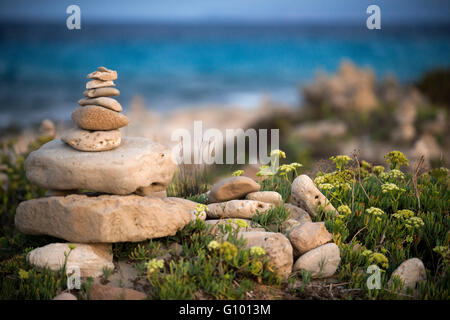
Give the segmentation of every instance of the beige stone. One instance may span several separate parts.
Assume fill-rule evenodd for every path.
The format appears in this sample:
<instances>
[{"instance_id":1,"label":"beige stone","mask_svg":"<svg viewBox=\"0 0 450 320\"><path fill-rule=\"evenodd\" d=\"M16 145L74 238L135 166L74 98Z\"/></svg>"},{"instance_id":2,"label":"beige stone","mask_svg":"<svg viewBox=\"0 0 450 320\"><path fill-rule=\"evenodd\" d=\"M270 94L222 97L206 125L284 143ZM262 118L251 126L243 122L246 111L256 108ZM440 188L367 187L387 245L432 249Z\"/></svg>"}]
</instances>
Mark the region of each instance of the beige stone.
<instances>
[{"instance_id":1,"label":"beige stone","mask_svg":"<svg viewBox=\"0 0 450 320\"><path fill-rule=\"evenodd\" d=\"M294 249L294 255L298 256L311 250L332 240L332 234L328 232L325 226L324 222L308 222L301 225L294 227L289 234L289 238L291 242Z\"/></svg>"},{"instance_id":2,"label":"beige stone","mask_svg":"<svg viewBox=\"0 0 450 320\"><path fill-rule=\"evenodd\" d=\"M111 245L105 244L57 243L53 243L43 247L37 248L28 253L27 258L29 263L40 268L47 267L54 271L58 271L64 266L65 260L65 253L69 254L67 260L66 269L68 271L75 267L80 269L81 277L96 277L102 275L104 267L114 269L112 250ZM75 248L69 253L70 250L69 245L75 246Z\"/></svg>"},{"instance_id":3,"label":"beige stone","mask_svg":"<svg viewBox=\"0 0 450 320\"><path fill-rule=\"evenodd\" d=\"M119 130L101 131L91 131L75 128L64 132L60 139L65 142L75 149L82 151L104 151L111 150L118 147L121 142L121 135Z\"/></svg>"},{"instance_id":4,"label":"beige stone","mask_svg":"<svg viewBox=\"0 0 450 320\"><path fill-rule=\"evenodd\" d=\"M108 97L98 97L94 98L85 98L78 100L78 104L82 106L91 105L95 105L104 107L112 110L117 112L121 112L123 109L120 103L116 100L112 98Z\"/></svg>"},{"instance_id":5,"label":"beige stone","mask_svg":"<svg viewBox=\"0 0 450 320\"><path fill-rule=\"evenodd\" d=\"M208 202L211 203L222 202L235 199L239 199L245 197L248 193L255 192L260 190L260 185L252 179L248 177L242 176L232 177L224 179L215 184L211 189L208 198Z\"/></svg>"},{"instance_id":6,"label":"beige stone","mask_svg":"<svg viewBox=\"0 0 450 320\"><path fill-rule=\"evenodd\" d=\"M126 196L106 195L95 197L89 197L85 195L71 195L66 197L50 197L30 200L20 203L16 211L15 224L18 230L26 234L41 235L48 235L74 242L97 243L136 242L156 238L174 235L193 219L193 212L198 204L185 199L168 197L164 199L144 197L133 195Z\"/></svg>"},{"instance_id":7,"label":"beige stone","mask_svg":"<svg viewBox=\"0 0 450 320\"><path fill-rule=\"evenodd\" d=\"M301 256L297 260L294 265L294 271L305 270L311 272L313 278L324 278L332 276L336 271L339 265L341 259L339 247L333 243L328 243L311 250Z\"/></svg>"},{"instance_id":8,"label":"beige stone","mask_svg":"<svg viewBox=\"0 0 450 320\"><path fill-rule=\"evenodd\" d=\"M310 215L303 209L289 203L285 203L284 206L290 213L288 217L288 219L292 219L296 220L301 224L308 222L312 222Z\"/></svg>"},{"instance_id":9,"label":"beige stone","mask_svg":"<svg viewBox=\"0 0 450 320\"><path fill-rule=\"evenodd\" d=\"M76 296L72 294L67 292L63 292L54 297L53 300L78 300Z\"/></svg>"},{"instance_id":10,"label":"beige stone","mask_svg":"<svg viewBox=\"0 0 450 320\"><path fill-rule=\"evenodd\" d=\"M90 79L95 79L99 80L108 81L116 80L117 78L117 72L113 70L108 69L104 67L99 67L98 70L89 74L88 74L87 78Z\"/></svg>"},{"instance_id":11,"label":"beige stone","mask_svg":"<svg viewBox=\"0 0 450 320\"><path fill-rule=\"evenodd\" d=\"M106 87L111 87L115 86L114 82L112 81L95 80L91 80L86 83L86 89L94 89Z\"/></svg>"},{"instance_id":12,"label":"beige stone","mask_svg":"<svg viewBox=\"0 0 450 320\"><path fill-rule=\"evenodd\" d=\"M319 190L314 184L314 182L306 175L300 175L294 179L291 189L291 203L306 210L311 216L316 216L318 212L318 208L321 207L327 211L331 211L337 213L335 209L329 201Z\"/></svg>"},{"instance_id":13,"label":"beige stone","mask_svg":"<svg viewBox=\"0 0 450 320\"><path fill-rule=\"evenodd\" d=\"M98 283L94 283L91 287L88 293L89 300L143 300L147 297L145 293L136 290L125 288L112 287L107 285L103 285Z\"/></svg>"},{"instance_id":14,"label":"beige stone","mask_svg":"<svg viewBox=\"0 0 450 320\"><path fill-rule=\"evenodd\" d=\"M129 124L129 119L124 115L120 113L113 111L103 107L92 105L88 105L88 106L77 108L73 111L71 117L73 121L76 125L82 129L89 130L113 130L118 129L125 126Z\"/></svg>"},{"instance_id":15,"label":"beige stone","mask_svg":"<svg viewBox=\"0 0 450 320\"><path fill-rule=\"evenodd\" d=\"M276 273L285 278L289 276L292 270L293 260L293 250L290 242L285 236L279 233L269 232L260 232L262 231L255 232L245 232L239 233L247 242L246 247L249 248L256 246L262 247L266 252L267 256L270 258L271 262L275 268Z\"/></svg>"},{"instance_id":16,"label":"beige stone","mask_svg":"<svg viewBox=\"0 0 450 320\"><path fill-rule=\"evenodd\" d=\"M411 258L401 263L399 267L394 270L389 281L388 286L389 287L392 285L393 277L399 277L403 283L403 287L401 292L406 293L408 288L412 288L414 290L416 287L417 283L424 281L427 279L425 267L423 263L420 259L416 258Z\"/></svg>"},{"instance_id":17,"label":"beige stone","mask_svg":"<svg viewBox=\"0 0 450 320\"><path fill-rule=\"evenodd\" d=\"M73 190L84 189L92 191L124 195L134 193L138 188L152 185L153 191L161 191L166 189L172 178L177 165L172 160L169 149L162 145L143 138L123 138L121 144L118 148L105 152L80 152L70 147L58 139L51 141L29 155L25 162L26 174L29 181L45 189L62 190Z\"/></svg>"},{"instance_id":18,"label":"beige stone","mask_svg":"<svg viewBox=\"0 0 450 320\"><path fill-rule=\"evenodd\" d=\"M275 205L275 206L279 206L283 205L282 195L277 192L273 191L256 191L258 192L253 192L246 195L245 199L250 200L254 200L267 203L271 203Z\"/></svg>"},{"instance_id":19,"label":"beige stone","mask_svg":"<svg viewBox=\"0 0 450 320\"><path fill-rule=\"evenodd\" d=\"M120 93L120 92L117 88L111 87L105 87L103 88L99 88L95 89L85 90L83 93L84 96L89 98L102 97L118 96Z\"/></svg>"},{"instance_id":20,"label":"beige stone","mask_svg":"<svg viewBox=\"0 0 450 320\"><path fill-rule=\"evenodd\" d=\"M209 218L236 218L251 219L255 215L260 214L274 207L273 204L271 204L253 200L230 200L230 201L218 203L214 203L207 205L207 214Z\"/></svg>"}]
</instances>

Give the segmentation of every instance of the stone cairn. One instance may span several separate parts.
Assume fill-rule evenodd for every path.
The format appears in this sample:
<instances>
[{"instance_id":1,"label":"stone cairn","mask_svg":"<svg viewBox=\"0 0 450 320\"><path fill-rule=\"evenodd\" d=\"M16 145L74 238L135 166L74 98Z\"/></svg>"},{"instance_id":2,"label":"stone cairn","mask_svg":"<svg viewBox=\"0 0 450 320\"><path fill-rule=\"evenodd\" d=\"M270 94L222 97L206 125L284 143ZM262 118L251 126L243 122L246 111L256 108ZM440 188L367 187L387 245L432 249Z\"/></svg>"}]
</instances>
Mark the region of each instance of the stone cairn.
<instances>
[{"instance_id":1,"label":"stone cairn","mask_svg":"<svg viewBox=\"0 0 450 320\"><path fill-rule=\"evenodd\" d=\"M128 118L120 113L122 109L120 103L109 97L120 95L113 82L117 77L117 72L100 66L97 71L89 74L84 98L79 101L80 107L73 111L72 120L78 127L63 134L61 139L52 140L30 154L25 163L26 174L29 181L48 190L46 197L21 202L16 210L15 225L22 233L34 235L49 235L69 242L55 243L32 250L27 257L29 262L38 267L46 266L54 270L60 269L64 264L65 256L73 245L66 266L68 270L78 266L82 277L97 277L102 275L104 267L113 268L111 244L118 242L133 242L173 235L195 218L196 202L166 196L166 188L172 179L176 166L167 147L144 138L128 137L121 138L119 129L129 123Z\"/></svg>"},{"instance_id":2,"label":"stone cairn","mask_svg":"<svg viewBox=\"0 0 450 320\"><path fill-rule=\"evenodd\" d=\"M75 149L82 151L102 151L111 150L118 147L121 142L121 136L119 128L126 126L129 122L128 118L120 113L122 111L122 107L118 101L110 97L119 95L120 91L114 87L114 82L117 78L117 72L100 66L97 71L88 74L87 78L91 80L86 83L86 91L82 94L86 97L77 102L81 107L74 110L72 114L72 120L79 127L69 131L63 135L61 139Z\"/></svg>"}]
</instances>

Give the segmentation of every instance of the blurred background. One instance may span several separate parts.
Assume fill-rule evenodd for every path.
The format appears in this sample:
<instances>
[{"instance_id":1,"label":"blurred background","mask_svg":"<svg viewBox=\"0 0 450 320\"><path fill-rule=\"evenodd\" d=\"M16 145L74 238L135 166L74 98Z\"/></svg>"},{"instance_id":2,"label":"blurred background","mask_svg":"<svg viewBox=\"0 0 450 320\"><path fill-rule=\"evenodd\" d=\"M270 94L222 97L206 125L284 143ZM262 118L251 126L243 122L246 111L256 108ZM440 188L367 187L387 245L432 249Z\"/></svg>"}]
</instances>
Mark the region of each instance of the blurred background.
<instances>
[{"instance_id":1,"label":"blurred background","mask_svg":"<svg viewBox=\"0 0 450 320\"><path fill-rule=\"evenodd\" d=\"M37 135L45 133L56 136L71 125L70 116L84 90L87 75L101 65L118 71L117 87L121 93L118 98L131 122L122 134L143 136L171 145L170 133L177 128L192 128L194 120L204 120L204 128L280 128L280 145L291 160L303 163L306 170L314 170L314 159L327 159L334 154L351 154L355 151L363 158L374 163L382 162L385 152L398 149L415 159L424 157L428 165L445 165L449 154L450 56L450 2L446 0L415 1L411 0L384 1L348 0L258 0L122 1L1 0L0 6L0 139L15 139L17 152L26 152L28 144ZM68 30L66 26L66 8L74 3L81 8L81 30ZM367 30L367 6L377 4L381 9L381 30Z\"/></svg>"}]
</instances>

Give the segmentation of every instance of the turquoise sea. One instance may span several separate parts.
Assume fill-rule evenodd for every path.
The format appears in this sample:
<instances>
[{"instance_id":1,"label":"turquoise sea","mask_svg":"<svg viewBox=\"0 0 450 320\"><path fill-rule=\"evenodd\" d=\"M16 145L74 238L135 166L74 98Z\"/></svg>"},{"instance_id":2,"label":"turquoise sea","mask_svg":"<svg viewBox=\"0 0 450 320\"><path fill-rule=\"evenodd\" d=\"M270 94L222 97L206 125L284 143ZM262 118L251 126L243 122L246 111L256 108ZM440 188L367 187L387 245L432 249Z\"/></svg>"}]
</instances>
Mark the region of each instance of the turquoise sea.
<instances>
[{"instance_id":1,"label":"turquoise sea","mask_svg":"<svg viewBox=\"0 0 450 320\"><path fill-rule=\"evenodd\" d=\"M0 127L27 124L48 117L55 119L68 119L78 100L82 97L87 73L94 71L97 66L103 65L118 71L119 77L116 83L121 92L119 100L126 109L135 95L143 96L149 107L162 110L213 103L222 104L235 104L248 107L257 106L263 94L269 94L273 100L296 105L300 104L299 85L310 82L318 70L333 72L343 59L349 59L361 66L371 67L379 78L392 73L403 83L415 82L423 72L438 67L450 67L450 26L389 26L377 31L367 30L364 25L313 25L291 24L263 25L227 24L144 24L110 25L102 24L83 26L81 30L68 30L63 22L57 25L27 24L0 24Z\"/></svg>"}]
</instances>

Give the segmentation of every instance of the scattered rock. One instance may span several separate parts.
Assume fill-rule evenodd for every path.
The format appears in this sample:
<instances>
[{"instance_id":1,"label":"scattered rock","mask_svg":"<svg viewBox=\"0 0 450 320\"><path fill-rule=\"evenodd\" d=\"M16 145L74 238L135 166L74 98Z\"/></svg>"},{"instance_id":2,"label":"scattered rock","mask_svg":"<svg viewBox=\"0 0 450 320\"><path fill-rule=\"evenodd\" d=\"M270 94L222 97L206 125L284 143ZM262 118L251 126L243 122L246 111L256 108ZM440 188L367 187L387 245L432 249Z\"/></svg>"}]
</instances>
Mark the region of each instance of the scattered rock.
<instances>
[{"instance_id":1,"label":"scattered rock","mask_svg":"<svg viewBox=\"0 0 450 320\"><path fill-rule=\"evenodd\" d=\"M38 150L31 153L28 157L25 164L27 179L44 189L63 190L84 189L93 191L124 195L132 193L141 187L152 186L153 191L163 191L169 185L177 165L171 159L169 149L157 143L151 142L144 138L123 138L120 147L107 152L80 152L68 146L59 139L54 140L44 145Z\"/></svg>"},{"instance_id":2,"label":"scattered rock","mask_svg":"<svg viewBox=\"0 0 450 320\"><path fill-rule=\"evenodd\" d=\"M88 74L87 78L90 79L95 79L99 80L108 81L116 80L117 78L117 72L106 68L104 67L99 67L98 70L89 74Z\"/></svg>"},{"instance_id":3,"label":"scattered rock","mask_svg":"<svg viewBox=\"0 0 450 320\"><path fill-rule=\"evenodd\" d=\"M294 255L298 256L311 250L332 240L332 235L327 230L324 222L307 222L303 224L295 227L294 227L289 234L289 238L293 246L294 250Z\"/></svg>"},{"instance_id":4,"label":"scattered rock","mask_svg":"<svg viewBox=\"0 0 450 320\"><path fill-rule=\"evenodd\" d=\"M339 265L340 261L340 252L339 248L336 244L332 243L328 243L311 250L304 254L295 262L294 267L294 271L305 270L311 272L313 278L323 278L332 276L336 271Z\"/></svg>"},{"instance_id":5,"label":"scattered rock","mask_svg":"<svg viewBox=\"0 0 450 320\"><path fill-rule=\"evenodd\" d=\"M402 289L402 293L406 293L408 288L412 288L413 290L416 288L416 284L423 281L427 279L425 267L423 263L420 259L416 258L412 258L407 260L400 264L398 268L394 270L389 281L388 286L389 287L391 286L394 276L398 276L404 285Z\"/></svg>"},{"instance_id":6,"label":"scattered rock","mask_svg":"<svg viewBox=\"0 0 450 320\"><path fill-rule=\"evenodd\" d=\"M104 87L106 88L101 88L86 90L83 93L84 96L89 98L104 97L117 96L121 93L120 92L117 88L109 87Z\"/></svg>"},{"instance_id":7,"label":"scattered rock","mask_svg":"<svg viewBox=\"0 0 450 320\"><path fill-rule=\"evenodd\" d=\"M92 105L88 105L83 107L77 108L73 111L71 118L76 125L82 129L89 130L113 130L118 129L125 126L129 124L129 119L124 115L120 113L113 111L103 107Z\"/></svg>"},{"instance_id":8,"label":"scattered rock","mask_svg":"<svg viewBox=\"0 0 450 320\"><path fill-rule=\"evenodd\" d=\"M283 202L282 197L278 192L272 191L257 191L259 192L254 192L247 194L245 199L250 200L254 200L267 203L271 203L275 205L275 206L279 206L283 205Z\"/></svg>"},{"instance_id":9,"label":"scattered rock","mask_svg":"<svg viewBox=\"0 0 450 320\"><path fill-rule=\"evenodd\" d=\"M114 82L112 81L93 80L86 82L86 89L94 89L106 87L111 87L115 86Z\"/></svg>"},{"instance_id":10,"label":"scattered rock","mask_svg":"<svg viewBox=\"0 0 450 320\"><path fill-rule=\"evenodd\" d=\"M67 292L63 292L54 297L53 300L78 300L76 296L72 294Z\"/></svg>"},{"instance_id":11,"label":"scattered rock","mask_svg":"<svg viewBox=\"0 0 450 320\"><path fill-rule=\"evenodd\" d=\"M318 212L318 206L322 206L324 210L336 212L335 208L332 205L329 201L319 190L314 184L314 182L306 175L300 175L294 179L292 184L291 195L291 203L295 205L305 209L311 216L316 216Z\"/></svg>"},{"instance_id":12,"label":"scattered rock","mask_svg":"<svg viewBox=\"0 0 450 320\"><path fill-rule=\"evenodd\" d=\"M112 287L107 285L103 285L98 283L93 284L88 293L89 300L143 300L147 298L146 294L132 289Z\"/></svg>"},{"instance_id":13,"label":"scattered rock","mask_svg":"<svg viewBox=\"0 0 450 320\"><path fill-rule=\"evenodd\" d=\"M254 246L259 246L265 249L267 255L271 260L278 274L284 278L287 278L290 274L292 270L293 258L293 250L290 242L285 236L279 233L268 232L264 232L245 232L239 233L247 242L246 248L250 248Z\"/></svg>"},{"instance_id":14,"label":"scattered rock","mask_svg":"<svg viewBox=\"0 0 450 320\"><path fill-rule=\"evenodd\" d=\"M108 97L98 97L94 98L89 98L79 99L78 104L82 106L91 105L95 105L104 107L112 110L117 112L121 112L123 110L121 104L116 100L112 98Z\"/></svg>"},{"instance_id":15,"label":"scattered rock","mask_svg":"<svg viewBox=\"0 0 450 320\"><path fill-rule=\"evenodd\" d=\"M64 132L60 139L65 142L75 149L82 151L104 151L111 150L118 147L121 142L121 134L119 130L101 131L91 131L75 128Z\"/></svg>"},{"instance_id":16,"label":"scattered rock","mask_svg":"<svg viewBox=\"0 0 450 320\"><path fill-rule=\"evenodd\" d=\"M43 135L49 137L55 137L56 135L56 127L54 123L50 120L48 119L44 119L46 120L43 120L39 128L39 132Z\"/></svg>"},{"instance_id":17,"label":"scattered rock","mask_svg":"<svg viewBox=\"0 0 450 320\"><path fill-rule=\"evenodd\" d=\"M179 198L152 198L133 195L126 196L108 195L103 195L96 197L89 197L85 195L71 195L64 197L50 197L30 200L20 203L16 211L15 224L20 231L26 234L43 235L49 235L74 242L97 243L135 242L172 235L189 223L193 217L193 212L198 204L194 202Z\"/></svg>"},{"instance_id":18,"label":"scattered rock","mask_svg":"<svg viewBox=\"0 0 450 320\"><path fill-rule=\"evenodd\" d=\"M208 198L208 202L211 203L222 202L235 199L239 199L245 197L248 193L255 192L260 190L260 185L250 178L243 176L236 177L232 177L224 179L215 184L211 189Z\"/></svg>"},{"instance_id":19,"label":"scattered rock","mask_svg":"<svg viewBox=\"0 0 450 320\"><path fill-rule=\"evenodd\" d=\"M80 267L81 277L97 277L103 274L103 267L114 268L111 245L103 244L88 244L72 243L75 247L68 256L66 267L68 271L72 267ZM37 248L28 253L27 258L28 262L33 265L39 267L47 267L54 271L58 271L64 266L65 258L64 252L68 254L70 250L69 243L53 243L43 247Z\"/></svg>"},{"instance_id":20,"label":"scattered rock","mask_svg":"<svg viewBox=\"0 0 450 320\"><path fill-rule=\"evenodd\" d=\"M289 203L285 203L284 205L285 209L289 210L290 213L287 220L292 219L297 221L301 224L308 222L312 222L310 215L303 209Z\"/></svg>"},{"instance_id":21,"label":"scattered rock","mask_svg":"<svg viewBox=\"0 0 450 320\"><path fill-rule=\"evenodd\" d=\"M274 207L273 204L271 204L253 200L233 200L225 202L217 203L213 203L208 205L207 216L210 218L236 218L251 219L254 215L262 213Z\"/></svg>"}]
</instances>

